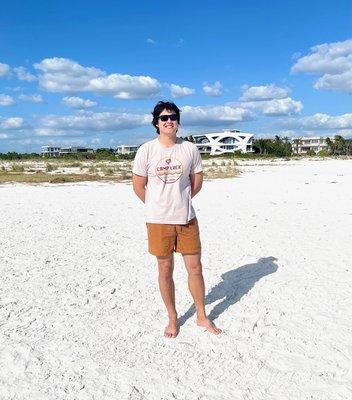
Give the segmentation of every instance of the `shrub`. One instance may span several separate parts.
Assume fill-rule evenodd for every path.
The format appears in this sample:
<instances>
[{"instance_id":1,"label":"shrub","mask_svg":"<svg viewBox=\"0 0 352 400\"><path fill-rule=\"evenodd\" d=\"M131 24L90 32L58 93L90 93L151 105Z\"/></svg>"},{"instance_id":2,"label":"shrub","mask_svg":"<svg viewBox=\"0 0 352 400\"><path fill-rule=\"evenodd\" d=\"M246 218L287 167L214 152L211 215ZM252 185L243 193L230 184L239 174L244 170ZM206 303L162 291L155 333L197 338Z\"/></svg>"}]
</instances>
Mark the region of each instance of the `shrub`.
<instances>
[{"instance_id":1,"label":"shrub","mask_svg":"<svg viewBox=\"0 0 352 400\"><path fill-rule=\"evenodd\" d=\"M57 169L57 167L52 165L53 164L48 163L46 166L46 172L51 172Z\"/></svg>"},{"instance_id":2,"label":"shrub","mask_svg":"<svg viewBox=\"0 0 352 400\"><path fill-rule=\"evenodd\" d=\"M316 154L317 153L313 150L309 149L306 154L308 156L315 156Z\"/></svg>"},{"instance_id":3,"label":"shrub","mask_svg":"<svg viewBox=\"0 0 352 400\"><path fill-rule=\"evenodd\" d=\"M11 169L14 172L24 172L24 168L23 165L17 164L12 164Z\"/></svg>"},{"instance_id":4,"label":"shrub","mask_svg":"<svg viewBox=\"0 0 352 400\"><path fill-rule=\"evenodd\" d=\"M320 151L316 154L320 157L328 157L330 155L329 151L325 150L322 150Z\"/></svg>"}]
</instances>

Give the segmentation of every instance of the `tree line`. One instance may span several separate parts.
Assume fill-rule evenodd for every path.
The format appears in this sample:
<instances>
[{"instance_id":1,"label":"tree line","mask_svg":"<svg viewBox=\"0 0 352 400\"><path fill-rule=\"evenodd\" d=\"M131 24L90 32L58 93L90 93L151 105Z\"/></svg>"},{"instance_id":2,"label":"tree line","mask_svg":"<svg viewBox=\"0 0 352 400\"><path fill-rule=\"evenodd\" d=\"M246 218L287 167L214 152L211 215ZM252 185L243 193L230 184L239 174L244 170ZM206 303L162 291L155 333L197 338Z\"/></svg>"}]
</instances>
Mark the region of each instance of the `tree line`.
<instances>
[{"instance_id":1,"label":"tree line","mask_svg":"<svg viewBox=\"0 0 352 400\"><path fill-rule=\"evenodd\" d=\"M288 137L281 137L277 135L273 138L259 138L253 140L253 148L255 155L263 155L281 157L289 157L296 153L298 149L302 144L302 140L298 138L291 142ZM352 155L352 139L346 139L339 135L335 135L333 139L326 138L327 150L323 150L317 153L310 149L305 155L311 156L316 155L327 156ZM94 160L130 160L134 159L135 154L115 154L113 149L100 148L93 153L74 153L63 156L59 158L74 160L85 160L89 159ZM37 153L27 153L9 152L7 153L0 153L0 160L15 160L38 159L43 159L42 155ZM230 153L224 153L222 156L228 157ZM241 155L241 152L235 152L235 154ZM185 140L190 140L188 136ZM245 155L252 156L250 153ZM207 155L204 155L207 159Z\"/></svg>"},{"instance_id":2,"label":"tree line","mask_svg":"<svg viewBox=\"0 0 352 400\"><path fill-rule=\"evenodd\" d=\"M295 139L291 142L288 137L280 138L282 137L276 135L274 139L267 139L261 138L253 140L253 149L255 153L262 155L267 155L281 157L289 157L298 152L298 148L303 144L302 139L299 138ZM330 155L352 155L352 139L346 139L340 135L335 135L333 139L327 138L325 140L328 149L317 152L311 149L307 151L306 155L310 156L317 155L327 156Z\"/></svg>"},{"instance_id":3,"label":"tree line","mask_svg":"<svg viewBox=\"0 0 352 400\"><path fill-rule=\"evenodd\" d=\"M45 159L50 158L54 159L79 160L108 160L112 161L117 160L129 160L134 159L134 154L114 154L114 149L107 149L98 149L93 153L78 153L66 154L62 156L58 157L44 157ZM43 159L43 155L36 153L27 153L9 152L7 153L0 153L0 160L25 160L32 159L30 160L39 159Z\"/></svg>"}]
</instances>

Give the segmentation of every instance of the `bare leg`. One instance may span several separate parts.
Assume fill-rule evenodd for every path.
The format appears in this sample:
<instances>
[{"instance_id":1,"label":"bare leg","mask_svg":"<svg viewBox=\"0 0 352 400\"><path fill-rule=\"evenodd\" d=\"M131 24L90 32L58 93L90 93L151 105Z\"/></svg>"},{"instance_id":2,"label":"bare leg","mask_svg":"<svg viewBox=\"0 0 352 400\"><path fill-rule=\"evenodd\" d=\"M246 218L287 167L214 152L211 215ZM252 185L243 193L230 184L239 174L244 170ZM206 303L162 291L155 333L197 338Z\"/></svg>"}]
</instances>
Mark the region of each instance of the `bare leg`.
<instances>
[{"instance_id":1,"label":"bare leg","mask_svg":"<svg viewBox=\"0 0 352 400\"><path fill-rule=\"evenodd\" d=\"M197 316L197 325L204 327L210 332L214 334L218 334L222 331L214 325L206 316L205 309L205 290L204 279L202 273L201 254L199 253L197 254L183 254L184 263L188 272L188 283L189 289L193 298L196 310Z\"/></svg>"},{"instance_id":2,"label":"bare leg","mask_svg":"<svg viewBox=\"0 0 352 400\"><path fill-rule=\"evenodd\" d=\"M166 257L157 257L157 261L158 265L159 275L158 279L161 296L167 309L169 319L169 323L166 328L164 333L165 337L170 338L174 338L177 336L178 332L177 314L175 306L175 288L173 279L174 259L173 255Z\"/></svg>"}]
</instances>

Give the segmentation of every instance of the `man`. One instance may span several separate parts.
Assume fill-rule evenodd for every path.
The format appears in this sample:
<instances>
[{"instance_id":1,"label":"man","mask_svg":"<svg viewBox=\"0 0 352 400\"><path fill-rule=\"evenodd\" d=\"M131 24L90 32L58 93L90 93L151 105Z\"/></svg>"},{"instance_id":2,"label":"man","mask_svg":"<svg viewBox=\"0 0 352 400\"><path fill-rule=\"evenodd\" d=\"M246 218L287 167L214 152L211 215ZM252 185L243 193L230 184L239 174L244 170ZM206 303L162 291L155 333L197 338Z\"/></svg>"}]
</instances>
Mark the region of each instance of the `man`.
<instances>
[{"instance_id":1,"label":"man","mask_svg":"<svg viewBox=\"0 0 352 400\"><path fill-rule=\"evenodd\" d=\"M164 333L166 338L176 338L178 331L177 312L175 306L175 289L173 280L174 258L173 251L181 252L188 274L188 286L194 300L197 316L197 325L205 328L214 335L222 332L206 317L204 303L205 289L201 261L201 246L197 221L191 200L201 189L203 178L201 158L197 148L194 144L180 139L176 135L180 121L180 109L172 102L158 102L153 111L153 119L152 123L160 136L144 144L138 149L133 166L133 187L136 194L146 205L146 217L148 237L149 252L156 256L159 274L158 278L161 295L167 309L169 321Z\"/></svg>"}]
</instances>

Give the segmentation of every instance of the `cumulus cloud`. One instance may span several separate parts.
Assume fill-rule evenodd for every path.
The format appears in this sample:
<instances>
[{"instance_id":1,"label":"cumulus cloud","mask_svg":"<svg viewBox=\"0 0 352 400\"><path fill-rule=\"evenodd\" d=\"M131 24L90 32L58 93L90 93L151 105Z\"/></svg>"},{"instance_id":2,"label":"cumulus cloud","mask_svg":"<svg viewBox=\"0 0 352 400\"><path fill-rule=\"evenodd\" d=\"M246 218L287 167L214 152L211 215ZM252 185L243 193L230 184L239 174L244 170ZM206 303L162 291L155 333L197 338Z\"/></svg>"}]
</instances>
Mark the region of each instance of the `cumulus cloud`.
<instances>
[{"instance_id":1,"label":"cumulus cloud","mask_svg":"<svg viewBox=\"0 0 352 400\"><path fill-rule=\"evenodd\" d=\"M325 89L343 91L348 93L352 92L352 38L345 41L321 44L311 48L309 54L297 59L296 63L292 66L291 71L295 73L300 72L317 75L321 75L315 83L313 88L320 89Z\"/></svg>"},{"instance_id":2,"label":"cumulus cloud","mask_svg":"<svg viewBox=\"0 0 352 400\"><path fill-rule=\"evenodd\" d=\"M10 74L10 66L6 64L2 63L0 63L0 77L6 76Z\"/></svg>"},{"instance_id":3,"label":"cumulus cloud","mask_svg":"<svg viewBox=\"0 0 352 400\"><path fill-rule=\"evenodd\" d=\"M178 85L174 84L171 84L170 86L170 90L173 97L181 97L188 96L194 94L195 94L195 89L190 88L186 87L182 87Z\"/></svg>"},{"instance_id":4,"label":"cumulus cloud","mask_svg":"<svg viewBox=\"0 0 352 400\"><path fill-rule=\"evenodd\" d=\"M247 85L242 86L242 95L237 103L227 103L231 105L236 105L248 109L260 111L263 115L270 116L294 115L299 113L303 108L301 101L294 100L290 97L288 97L289 89L277 86L274 83L269 85L255 86L251 87Z\"/></svg>"},{"instance_id":5,"label":"cumulus cloud","mask_svg":"<svg viewBox=\"0 0 352 400\"><path fill-rule=\"evenodd\" d=\"M242 95L240 98L241 101L249 102L254 101L263 101L277 99L282 99L288 97L289 92L289 88L284 88L271 84L272 85L254 86L250 87L247 85L242 86Z\"/></svg>"},{"instance_id":6,"label":"cumulus cloud","mask_svg":"<svg viewBox=\"0 0 352 400\"><path fill-rule=\"evenodd\" d=\"M222 92L222 86L220 82L218 81L217 81L213 84L208 84L206 81L203 85L203 89L204 93L210 96L216 97L221 96Z\"/></svg>"},{"instance_id":7,"label":"cumulus cloud","mask_svg":"<svg viewBox=\"0 0 352 400\"><path fill-rule=\"evenodd\" d=\"M67 93L90 91L102 95L110 95L117 98L124 99L131 99L146 98L154 96L160 92L161 88L161 84L155 79L148 76L133 76L114 73L107 76L106 72L94 67L83 67L78 63L68 59L54 57L56 58L45 59L34 65L36 69L40 70L39 81L42 88L51 92L69 92Z\"/></svg>"},{"instance_id":8,"label":"cumulus cloud","mask_svg":"<svg viewBox=\"0 0 352 400\"><path fill-rule=\"evenodd\" d=\"M299 113L303 108L301 101L296 101L289 97L285 97L287 98L268 100L270 101L255 101L238 103L243 107L248 109L257 110L261 111L264 115L269 116L274 116L295 115Z\"/></svg>"},{"instance_id":9,"label":"cumulus cloud","mask_svg":"<svg viewBox=\"0 0 352 400\"><path fill-rule=\"evenodd\" d=\"M148 76L134 76L118 74L112 74L107 76L95 78L90 81L89 89L98 94L110 95L116 98L125 99L134 99L151 97L157 95L161 89L161 84L155 79Z\"/></svg>"},{"instance_id":10,"label":"cumulus cloud","mask_svg":"<svg viewBox=\"0 0 352 400\"><path fill-rule=\"evenodd\" d=\"M188 126L219 126L230 125L236 122L251 120L255 118L255 114L251 111L247 109L239 107L234 107L227 105L222 105L218 106L186 106L182 108L182 124Z\"/></svg>"},{"instance_id":11,"label":"cumulus cloud","mask_svg":"<svg viewBox=\"0 0 352 400\"><path fill-rule=\"evenodd\" d=\"M42 95L38 94L34 94L30 95L21 94L17 97L22 101L23 101L35 103L44 103L44 99L43 99Z\"/></svg>"},{"instance_id":12,"label":"cumulus cloud","mask_svg":"<svg viewBox=\"0 0 352 400\"><path fill-rule=\"evenodd\" d=\"M72 92L89 90L90 80L105 74L102 70L92 67L84 67L74 61L68 59L55 57L53 58L48 58L43 60L39 63L34 64L35 68L41 71L39 78L40 86L44 89L51 92Z\"/></svg>"},{"instance_id":13,"label":"cumulus cloud","mask_svg":"<svg viewBox=\"0 0 352 400\"><path fill-rule=\"evenodd\" d=\"M150 38L148 38L147 41L147 43L152 44L156 44L157 43L154 39Z\"/></svg>"},{"instance_id":14,"label":"cumulus cloud","mask_svg":"<svg viewBox=\"0 0 352 400\"><path fill-rule=\"evenodd\" d=\"M0 127L3 129L19 129L23 127L24 125L24 119L20 117L12 117L2 120L0 123Z\"/></svg>"},{"instance_id":15,"label":"cumulus cloud","mask_svg":"<svg viewBox=\"0 0 352 400\"><path fill-rule=\"evenodd\" d=\"M99 132L115 132L121 130L133 129L151 123L151 115L144 115L124 113L120 113L104 112L100 113L86 112L80 112L74 115L48 115L42 118L41 118L35 131L35 136L62 136L75 134L80 135Z\"/></svg>"},{"instance_id":16,"label":"cumulus cloud","mask_svg":"<svg viewBox=\"0 0 352 400\"><path fill-rule=\"evenodd\" d=\"M14 72L15 72L18 79L22 81L32 82L33 81L37 79L36 76L35 76L27 71L26 68L25 68L21 66L21 67L14 68Z\"/></svg>"},{"instance_id":17,"label":"cumulus cloud","mask_svg":"<svg viewBox=\"0 0 352 400\"><path fill-rule=\"evenodd\" d=\"M9 135L4 133L0 133L0 139L7 139L11 137Z\"/></svg>"},{"instance_id":18,"label":"cumulus cloud","mask_svg":"<svg viewBox=\"0 0 352 400\"><path fill-rule=\"evenodd\" d=\"M303 129L310 130L320 130L343 129L352 129L352 113L348 113L340 115L334 116L322 113L316 113L315 115L298 118L291 119L284 121L284 125L291 128Z\"/></svg>"},{"instance_id":19,"label":"cumulus cloud","mask_svg":"<svg viewBox=\"0 0 352 400\"><path fill-rule=\"evenodd\" d=\"M79 108L83 109L84 108L88 108L93 107L97 105L97 103L88 99L84 99L79 97L65 97L62 99L62 103L68 106L75 108Z\"/></svg>"},{"instance_id":20,"label":"cumulus cloud","mask_svg":"<svg viewBox=\"0 0 352 400\"><path fill-rule=\"evenodd\" d=\"M15 103L15 101L11 96L3 94L0 94L0 106L7 106L14 105Z\"/></svg>"}]
</instances>

